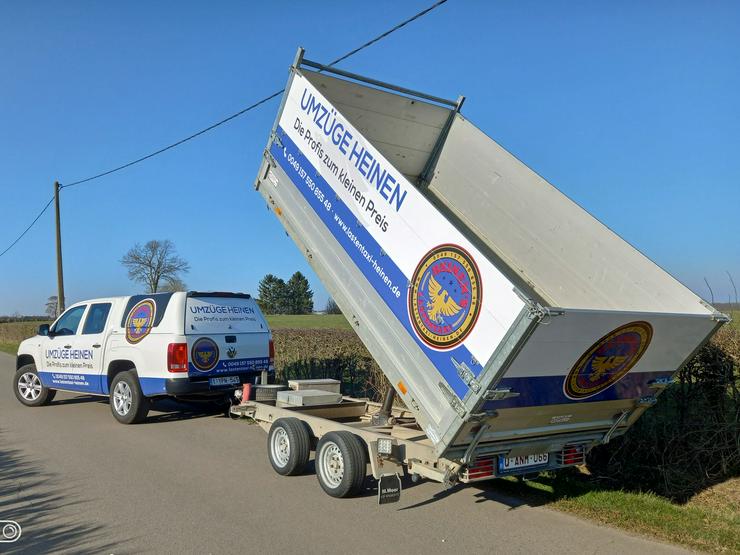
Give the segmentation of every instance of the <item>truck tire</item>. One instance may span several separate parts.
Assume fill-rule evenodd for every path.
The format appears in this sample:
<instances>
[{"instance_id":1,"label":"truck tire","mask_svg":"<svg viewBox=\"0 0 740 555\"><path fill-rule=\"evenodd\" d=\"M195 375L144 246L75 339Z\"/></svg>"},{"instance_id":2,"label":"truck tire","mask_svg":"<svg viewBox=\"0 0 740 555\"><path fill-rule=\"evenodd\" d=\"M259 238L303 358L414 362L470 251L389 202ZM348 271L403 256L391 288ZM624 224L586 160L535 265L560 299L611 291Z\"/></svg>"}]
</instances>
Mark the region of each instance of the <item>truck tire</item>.
<instances>
[{"instance_id":1,"label":"truck tire","mask_svg":"<svg viewBox=\"0 0 740 555\"><path fill-rule=\"evenodd\" d=\"M364 441L356 435L346 431L329 432L320 439L317 446L315 459L316 473L321 487L328 495L338 498L348 497L360 493L366 479L367 453Z\"/></svg>"},{"instance_id":2,"label":"truck tire","mask_svg":"<svg viewBox=\"0 0 740 555\"><path fill-rule=\"evenodd\" d=\"M142 393L137 375L135 370L131 369L117 374L112 381L110 389L110 402L111 412L118 422L125 424L133 424L142 422L146 417L148 413L150 404L148 399Z\"/></svg>"},{"instance_id":3,"label":"truck tire","mask_svg":"<svg viewBox=\"0 0 740 555\"><path fill-rule=\"evenodd\" d=\"M42 406L50 403L55 396L56 391L43 386L40 378L38 375L35 364L29 364L23 366L17 370L14 376L13 388L16 398L23 404L30 407Z\"/></svg>"},{"instance_id":4,"label":"truck tire","mask_svg":"<svg viewBox=\"0 0 740 555\"><path fill-rule=\"evenodd\" d=\"M311 435L307 425L298 418L280 418L273 423L268 434L268 457L273 468L279 475L288 476L302 474L309 460L311 443Z\"/></svg>"}]
</instances>

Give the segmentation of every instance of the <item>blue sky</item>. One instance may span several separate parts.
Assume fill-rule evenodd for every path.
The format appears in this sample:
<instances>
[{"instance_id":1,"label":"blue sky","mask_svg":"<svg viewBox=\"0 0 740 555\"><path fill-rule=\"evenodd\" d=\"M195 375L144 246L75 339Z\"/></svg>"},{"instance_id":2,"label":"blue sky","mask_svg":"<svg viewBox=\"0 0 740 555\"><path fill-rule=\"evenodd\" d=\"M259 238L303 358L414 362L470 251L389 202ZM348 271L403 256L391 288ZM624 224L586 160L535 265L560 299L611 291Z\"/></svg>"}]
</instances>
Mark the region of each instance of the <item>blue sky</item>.
<instances>
[{"instance_id":1,"label":"blue sky","mask_svg":"<svg viewBox=\"0 0 740 555\"><path fill-rule=\"evenodd\" d=\"M710 297L703 278L710 280L717 301L726 301L731 290L726 270L740 283L740 7L737 2L482 2L451 0L441 8L343 63L345 69L445 97L467 96L463 113L502 145L699 294ZM310 59L329 61L430 4L431 0L398 2L37 2L7 1L0 4L0 123L0 251L20 233L50 197L54 180L70 182L117 165L181 138L283 87L297 46L304 46ZM68 301L138 291L118 261L134 243L169 238L193 267L185 280L194 289L255 291L258 280L268 272L287 278L297 269L305 273L314 287L317 307L325 305L326 291L251 185L279 104L276 100L182 147L118 174L62 192L65 278ZM0 259L0 314L39 313L56 288L52 211L11 251Z\"/></svg>"}]
</instances>

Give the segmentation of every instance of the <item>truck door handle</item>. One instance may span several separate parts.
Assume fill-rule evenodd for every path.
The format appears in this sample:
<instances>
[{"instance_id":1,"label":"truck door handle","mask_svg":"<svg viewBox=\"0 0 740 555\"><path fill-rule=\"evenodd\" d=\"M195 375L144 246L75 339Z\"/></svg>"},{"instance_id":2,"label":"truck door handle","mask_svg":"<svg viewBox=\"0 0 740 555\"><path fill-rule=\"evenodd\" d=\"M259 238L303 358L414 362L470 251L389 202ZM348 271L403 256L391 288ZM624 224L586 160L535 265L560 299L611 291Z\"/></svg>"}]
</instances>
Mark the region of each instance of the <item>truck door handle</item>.
<instances>
[{"instance_id":1,"label":"truck door handle","mask_svg":"<svg viewBox=\"0 0 740 555\"><path fill-rule=\"evenodd\" d=\"M71 349L72 345L64 345L64 348L67 349Z\"/></svg>"},{"instance_id":2,"label":"truck door handle","mask_svg":"<svg viewBox=\"0 0 740 555\"><path fill-rule=\"evenodd\" d=\"M101 344L95 344L91 346L94 348L100 348L101 346Z\"/></svg>"}]
</instances>

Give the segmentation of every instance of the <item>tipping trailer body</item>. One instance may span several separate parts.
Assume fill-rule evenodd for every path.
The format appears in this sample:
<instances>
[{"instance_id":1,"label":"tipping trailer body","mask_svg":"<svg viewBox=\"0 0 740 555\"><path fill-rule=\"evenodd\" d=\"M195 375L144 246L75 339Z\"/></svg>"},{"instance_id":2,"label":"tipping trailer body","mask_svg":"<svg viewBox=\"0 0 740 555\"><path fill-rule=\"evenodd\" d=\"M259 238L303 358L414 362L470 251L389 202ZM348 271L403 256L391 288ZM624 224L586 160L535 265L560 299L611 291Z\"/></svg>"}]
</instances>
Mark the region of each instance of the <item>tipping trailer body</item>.
<instances>
[{"instance_id":1,"label":"tipping trailer body","mask_svg":"<svg viewBox=\"0 0 740 555\"><path fill-rule=\"evenodd\" d=\"M508 457L553 453L577 444L585 450L624 432L655 399L674 374L727 319L501 147L460 114L461 101L447 101L303 60L301 50L293 66L255 185L325 285L420 426L438 458L466 462L492 454Z\"/></svg>"}]
</instances>

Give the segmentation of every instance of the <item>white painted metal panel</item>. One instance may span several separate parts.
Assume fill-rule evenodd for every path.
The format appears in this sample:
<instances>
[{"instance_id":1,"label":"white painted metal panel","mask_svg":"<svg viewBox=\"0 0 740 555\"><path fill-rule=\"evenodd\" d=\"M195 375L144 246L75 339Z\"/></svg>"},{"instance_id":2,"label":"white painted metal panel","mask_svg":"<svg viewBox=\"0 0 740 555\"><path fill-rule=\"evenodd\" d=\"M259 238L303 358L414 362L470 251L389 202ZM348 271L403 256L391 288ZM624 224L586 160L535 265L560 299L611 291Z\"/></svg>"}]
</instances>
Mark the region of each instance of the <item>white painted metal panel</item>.
<instances>
[{"instance_id":1,"label":"white painted metal panel","mask_svg":"<svg viewBox=\"0 0 740 555\"><path fill-rule=\"evenodd\" d=\"M696 295L517 159L459 114L455 119L443 148L430 185L430 192L436 196L512 269L523 280L552 306L568 308L698 314L709 315L713 313Z\"/></svg>"},{"instance_id":2,"label":"white painted metal panel","mask_svg":"<svg viewBox=\"0 0 740 555\"><path fill-rule=\"evenodd\" d=\"M450 109L323 74L314 72L304 72L305 76L375 148L403 174L412 181L421 173L446 122L450 113Z\"/></svg>"}]
</instances>

